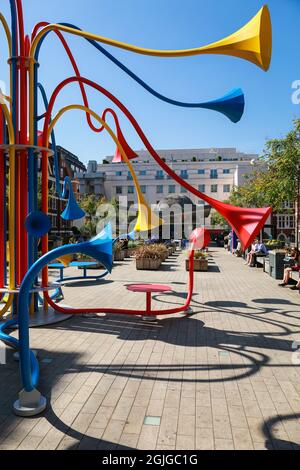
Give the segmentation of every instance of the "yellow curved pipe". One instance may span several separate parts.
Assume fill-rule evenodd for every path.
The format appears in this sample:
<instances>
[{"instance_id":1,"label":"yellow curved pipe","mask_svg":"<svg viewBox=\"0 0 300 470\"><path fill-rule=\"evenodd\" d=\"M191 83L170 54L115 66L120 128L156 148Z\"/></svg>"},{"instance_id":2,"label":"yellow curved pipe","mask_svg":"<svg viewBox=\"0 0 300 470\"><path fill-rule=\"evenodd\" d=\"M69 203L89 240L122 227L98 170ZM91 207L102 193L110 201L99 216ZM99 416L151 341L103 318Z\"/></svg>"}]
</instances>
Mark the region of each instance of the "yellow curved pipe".
<instances>
[{"instance_id":1,"label":"yellow curved pipe","mask_svg":"<svg viewBox=\"0 0 300 470\"><path fill-rule=\"evenodd\" d=\"M36 49L40 41L47 32L54 30L58 30L88 39L93 40L112 46L136 53L145 55L163 57L183 57L204 54L209 54L213 53L218 54L231 55L248 60L265 69L268 67L266 59L270 59L272 42L271 35L271 25L270 14L267 6L265 5L260 10L245 26L231 35L219 41L214 42L208 45L194 48L175 50L159 50L141 47L108 38L103 36L61 25L55 24L51 24L41 29L35 38L31 46L30 55L33 60Z\"/></svg>"},{"instance_id":2,"label":"yellow curved pipe","mask_svg":"<svg viewBox=\"0 0 300 470\"><path fill-rule=\"evenodd\" d=\"M0 21L3 26L6 35L9 51L9 55L11 58L12 54L12 39L10 29L6 20L4 16L0 13ZM10 96L12 96L12 65L10 61ZM11 100L10 103L12 107L12 102L11 98L9 98ZM8 97L5 96L6 99L8 99Z\"/></svg>"},{"instance_id":3,"label":"yellow curved pipe","mask_svg":"<svg viewBox=\"0 0 300 470\"><path fill-rule=\"evenodd\" d=\"M138 180L132 165L127 156L122 146L117 137L112 130L100 116L88 108L82 105L70 105L61 109L53 119L48 129L47 136L47 144L49 144L51 133L60 118L67 112L71 110L81 110L89 114L104 127L115 143L119 150L131 173L138 196L139 212L137 223L135 229L137 231L145 231L157 227L164 222L150 210L141 191ZM149 225L149 220L151 220L152 225ZM48 278L46 282L48 284Z\"/></svg>"},{"instance_id":4,"label":"yellow curved pipe","mask_svg":"<svg viewBox=\"0 0 300 470\"><path fill-rule=\"evenodd\" d=\"M104 127L119 149L121 154L131 173L137 193L139 210L138 211L138 217L135 229L136 232L142 232L154 229L162 224L163 220L153 213L147 203L143 195L135 172L133 167L124 150L117 137L112 130L100 116L88 108L82 105L70 105L61 109L53 119L49 127L47 135L47 143L49 143L51 132L62 115L71 110L81 110L89 114Z\"/></svg>"},{"instance_id":5,"label":"yellow curved pipe","mask_svg":"<svg viewBox=\"0 0 300 470\"><path fill-rule=\"evenodd\" d=\"M9 227L9 256L12 261L10 263L10 269L9 288L14 290L15 286L15 238L14 228L15 220L15 198L14 194L15 190L14 185L9 192L9 211L10 215L9 220L13 219ZM12 39L9 26L4 16L0 12L0 22L3 26L6 35L10 58L12 55ZM4 113L8 127L10 144L14 144L14 132L11 117L6 105L0 104L4 112ZM9 166L10 168L9 177L10 189L11 187L11 183L15 181L15 149L10 149L10 162ZM9 294L8 298L4 307L0 312L0 318L6 314L10 308L13 302L14 296L13 294ZM10 63L10 90L12 93L12 66ZM4 98L12 104L11 98L3 95Z\"/></svg>"},{"instance_id":6,"label":"yellow curved pipe","mask_svg":"<svg viewBox=\"0 0 300 470\"><path fill-rule=\"evenodd\" d=\"M9 257L10 261L9 270L9 289L13 290L16 286L15 285L15 185L16 167L15 150L12 146L9 151ZM14 133L14 129L10 113L6 105L2 103L0 103L2 109L7 123L9 137L9 141L10 145L15 145ZM0 318L8 311L12 304L14 296L13 294L10 294L7 302L4 308L0 313Z\"/></svg>"},{"instance_id":7,"label":"yellow curved pipe","mask_svg":"<svg viewBox=\"0 0 300 470\"><path fill-rule=\"evenodd\" d=\"M9 50L10 57L12 54L12 39L10 31L10 29L6 20L4 16L0 13L0 22L2 23L7 39Z\"/></svg>"},{"instance_id":8,"label":"yellow curved pipe","mask_svg":"<svg viewBox=\"0 0 300 470\"><path fill-rule=\"evenodd\" d=\"M243 27L233 34L221 40L208 45L194 48L178 50L159 50L139 47L88 32L57 24L50 24L41 29L33 41L30 50L30 132L31 144L33 144L34 123L33 120L34 112L33 108L34 100L34 74L35 52L41 40L48 32L56 30L99 42L139 54L162 57L177 57L190 56L202 54L219 54L233 56L247 60L267 71L269 67L272 53L272 27L270 13L268 8L265 4L258 13Z\"/></svg>"}]
</instances>

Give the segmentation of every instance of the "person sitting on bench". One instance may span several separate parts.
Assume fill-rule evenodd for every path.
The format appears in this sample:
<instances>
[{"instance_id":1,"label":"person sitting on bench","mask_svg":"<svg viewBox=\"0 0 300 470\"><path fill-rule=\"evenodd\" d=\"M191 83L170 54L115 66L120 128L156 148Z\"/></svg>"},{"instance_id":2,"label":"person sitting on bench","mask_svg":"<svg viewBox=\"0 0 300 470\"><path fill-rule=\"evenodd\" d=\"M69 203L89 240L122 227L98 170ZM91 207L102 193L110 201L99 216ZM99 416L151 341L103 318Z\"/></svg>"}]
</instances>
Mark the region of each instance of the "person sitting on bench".
<instances>
[{"instance_id":1,"label":"person sitting on bench","mask_svg":"<svg viewBox=\"0 0 300 470\"><path fill-rule=\"evenodd\" d=\"M284 275L282 283L279 284L279 286L283 287L289 284L290 276L292 271L300 271L300 255L299 251L296 247L294 250L293 249L289 258L289 266L284 269Z\"/></svg>"},{"instance_id":2,"label":"person sitting on bench","mask_svg":"<svg viewBox=\"0 0 300 470\"><path fill-rule=\"evenodd\" d=\"M258 245L259 241L257 237L254 241L254 242L251 247L251 249L247 255L247 258L245 264L247 265L251 265L252 261L252 257L253 255L257 250Z\"/></svg>"},{"instance_id":3,"label":"person sitting on bench","mask_svg":"<svg viewBox=\"0 0 300 470\"><path fill-rule=\"evenodd\" d=\"M258 243L256 244L255 249L250 255L250 262L249 266L252 267L258 266L257 265L257 257L266 257L268 254L268 250L264 243L260 242L257 240Z\"/></svg>"}]
</instances>

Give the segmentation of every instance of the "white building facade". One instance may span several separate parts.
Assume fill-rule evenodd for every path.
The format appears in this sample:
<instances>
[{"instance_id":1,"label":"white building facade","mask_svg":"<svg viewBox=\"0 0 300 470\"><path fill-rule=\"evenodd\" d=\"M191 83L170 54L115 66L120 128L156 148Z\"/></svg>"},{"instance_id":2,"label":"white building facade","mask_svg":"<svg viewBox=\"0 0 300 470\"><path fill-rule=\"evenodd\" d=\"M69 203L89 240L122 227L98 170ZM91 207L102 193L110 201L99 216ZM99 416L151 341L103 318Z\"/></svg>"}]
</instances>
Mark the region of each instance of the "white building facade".
<instances>
[{"instance_id":1,"label":"white building facade","mask_svg":"<svg viewBox=\"0 0 300 470\"><path fill-rule=\"evenodd\" d=\"M210 149L194 149L158 150L157 152L166 162L173 171L195 188L211 197L222 201L228 198L233 187L243 185L246 175L251 174L254 170L258 155L239 152L234 148L212 148ZM131 175L125 163L112 163L113 156L105 158L101 164L94 161L89 162L87 172L76 175L80 185L80 193L102 195L109 200L126 195L129 206L137 202L136 194ZM196 206L204 203L194 195L189 193L166 174L153 159L147 151L137 151L138 158L132 160L133 166L138 178L142 191L150 205L156 205L164 198L171 195L187 195ZM210 222L206 219L206 225L210 227Z\"/></svg>"}]
</instances>

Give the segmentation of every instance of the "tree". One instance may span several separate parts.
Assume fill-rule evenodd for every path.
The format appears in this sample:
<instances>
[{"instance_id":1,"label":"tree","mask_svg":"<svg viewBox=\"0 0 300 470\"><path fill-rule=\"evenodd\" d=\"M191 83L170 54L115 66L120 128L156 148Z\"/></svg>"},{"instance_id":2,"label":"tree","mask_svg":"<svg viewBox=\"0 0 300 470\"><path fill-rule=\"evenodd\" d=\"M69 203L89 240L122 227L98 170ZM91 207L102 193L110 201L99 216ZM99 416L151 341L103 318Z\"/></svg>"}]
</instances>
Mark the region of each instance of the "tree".
<instances>
[{"instance_id":1,"label":"tree","mask_svg":"<svg viewBox=\"0 0 300 470\"><path fill-rule=\"evenodd\" d=\"M243 207L255 207L272 206L274 212L282 212L285 202L295 202L297 207L296 217L297 237L297 244L299 241L299 220L300 198L300 119L296 119L293 128L285 137L278 139L274 139L267 141L262 155L259 160L261 164L253 174L246 177L246 181L244 185L239 187L234 187L231 193L229 201L231 204Z\"/></svg>"},{"instance_id":2,"label":"tree","mask_svg":"<svg viewBox=\"0 0 300 470\"><path fill-rule=\"evenodd\" d=\"M267 142L262 159L263 162L268 166L267 177L264 182L262 180L261 185L264 184L264 191L271 205L276 209L281 209L285 201L292 201L297 202L299 197L300 181L300 119L294 120L294 127L283 139L274 139Z\"/></svg>"},{"instance_id":3,"label":"tree","mask_svg":"<svg viewBox=\"0 0 300 470\"><path fill-rule=\"evenodd\" d=\"M98 207L104 202L106 201L104 197L102 196L97 196L93 194L89 195L86 195L82 197L80 201L80 205L85 212L86 212L86 216L90 219L92 219L97 216L96 215Z\"/></svg>"},{"instance_id":4,"label":"tree","mask_svg":"<svg viewBox=\"0 0 300 470\"><path fill-rule=\"evenodd\" d=\"M86 195L82 197L80 201L80 205L85 212L86 216L84 226L80 229L83 234L92 236L96 235L96 229L98 221L97 216L96 217L98 207L102 204L106 202L106 199L102 196L97 196L93 194L89 195Z\"/></svg>"},{"instance_id":5,"label":"tree","mask_svg":"<svg viewBox=\"0 0 300 470\"><path fill-rule=\"evenodd\" d=\"M211 215L211 224L214 228L215 227L217 226L227 230L230 228L228 223L224 217L216 211L213 211Z\"/></svg>"}]
</instances>

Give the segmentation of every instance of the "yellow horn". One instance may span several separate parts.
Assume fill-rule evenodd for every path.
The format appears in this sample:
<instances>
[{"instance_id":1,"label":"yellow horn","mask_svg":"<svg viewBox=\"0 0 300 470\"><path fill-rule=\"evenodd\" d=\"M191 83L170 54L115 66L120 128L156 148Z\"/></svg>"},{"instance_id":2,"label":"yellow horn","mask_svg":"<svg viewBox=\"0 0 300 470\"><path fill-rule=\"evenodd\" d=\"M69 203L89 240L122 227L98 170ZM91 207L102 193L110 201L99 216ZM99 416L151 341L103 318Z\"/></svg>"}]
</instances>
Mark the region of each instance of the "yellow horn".
<instances>
[{"instance_id":1,"label":"yellow horn","mask_svg":"<svg viewBox=\"0 0 300 470\"><path fill-rule=\"evenodd\" d=\"M165 222L161 218L154 213L149 206L144 198L139 193L138 195L139 202L138 205L139 207L137 221L134 230L136 232L144 232L155 229L163 224Z\"/></svg>"},{"instance_id":2,"label":"yellow horn","mask_svg":"<svg viewBox=\"0 0 300 470\"><path fill-rule=\"evenodd\" d=\"M266 71L269 69L272 53L272 27L270 13L268 8L265 4L253 19L242 28L233 34L221 40L203 47L202 47L200 52L206 54L218 54L234 56L250 61Z\"/></svg>"},{"instance_id":3,"label":"yellow horn","mask_svg":"<svg viewBox=\"0 0 300 470\"><path fill-rule=\"evenodd\" d=\"M68 267L73 260L73 254L66 254L68 255L64 255L58 258L58 262L59 261L66 267Z\"/></svg>"}]
</instances>

